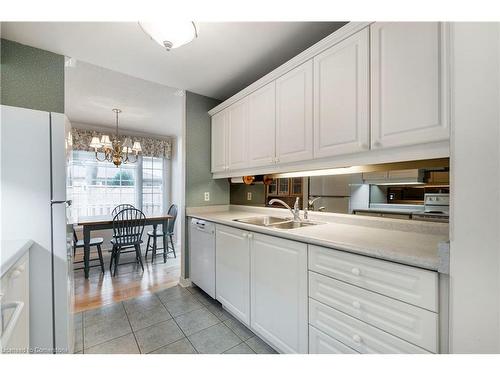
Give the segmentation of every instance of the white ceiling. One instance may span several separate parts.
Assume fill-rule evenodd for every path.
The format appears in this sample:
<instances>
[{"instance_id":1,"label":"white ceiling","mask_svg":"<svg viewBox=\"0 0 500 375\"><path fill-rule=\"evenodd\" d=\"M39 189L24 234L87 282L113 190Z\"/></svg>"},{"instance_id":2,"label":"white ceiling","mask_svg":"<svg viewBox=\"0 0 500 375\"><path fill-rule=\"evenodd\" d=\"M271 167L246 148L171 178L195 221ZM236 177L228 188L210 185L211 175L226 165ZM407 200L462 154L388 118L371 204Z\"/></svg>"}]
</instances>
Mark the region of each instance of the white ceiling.
<instances>
[{"instance_id":1,"label":"white ceiling","mask_svg":"<svg viewBox=\"0 0 500 375\"><path fill-rule=\"evenodd\" d=\"M267 73L342 26L344 22L249 22L227 23L199 23L199 37L191 43L169 52L150 39L141 29L138 23L112 22L97 23L93 22L1 22L1 37L75 58L79 60L133 76L172 87L184 89L218 99L226 99Z\"/></svg>"},{"instance_id":2,"label":"white ceiling","mask_svg":"<svg viewBox=\"0 0 500 375\"><path fill-rule=\"evenodd\" d=\"M73 124L82 128L82 124L100 128L115 126L115 115L111 110L117 107L123 111L119 117L119 128L135 132L164 136L177 136L181 135L183 102L178 90L159 84L133 77L107 69L79 61L75 67L66 67L65 72L65 112Z\"/></svg>"}]
</instances>

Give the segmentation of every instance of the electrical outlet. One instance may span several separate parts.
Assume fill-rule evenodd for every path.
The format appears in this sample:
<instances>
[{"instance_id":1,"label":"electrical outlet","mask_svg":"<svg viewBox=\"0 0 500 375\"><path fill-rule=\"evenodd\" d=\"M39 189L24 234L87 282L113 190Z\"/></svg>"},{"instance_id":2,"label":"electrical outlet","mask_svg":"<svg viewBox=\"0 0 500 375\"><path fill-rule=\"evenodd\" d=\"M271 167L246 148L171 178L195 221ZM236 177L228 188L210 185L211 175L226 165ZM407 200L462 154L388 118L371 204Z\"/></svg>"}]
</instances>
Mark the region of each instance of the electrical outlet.
<instances>
[{"instance_id":1,"label":"electrical outlet","mask_svg":"<svg viewBox=\"0 0 500 375\"><path fill-rule=\"evenodd\" d=\"M205 192L204 195L204 199L205 201L209 201L210 199L210 194L209 192Z\"/></svg>"},{"instance_id":2,"label":"electrical outlet","mask_svg":"<svg viewBox=\"0 0 500 375\"><path fill-rule=\"evenodd\" d=\"M247 192L247 200L251 201L252 199L252 193L251 192Z\"/></svg>"}]
</instances>

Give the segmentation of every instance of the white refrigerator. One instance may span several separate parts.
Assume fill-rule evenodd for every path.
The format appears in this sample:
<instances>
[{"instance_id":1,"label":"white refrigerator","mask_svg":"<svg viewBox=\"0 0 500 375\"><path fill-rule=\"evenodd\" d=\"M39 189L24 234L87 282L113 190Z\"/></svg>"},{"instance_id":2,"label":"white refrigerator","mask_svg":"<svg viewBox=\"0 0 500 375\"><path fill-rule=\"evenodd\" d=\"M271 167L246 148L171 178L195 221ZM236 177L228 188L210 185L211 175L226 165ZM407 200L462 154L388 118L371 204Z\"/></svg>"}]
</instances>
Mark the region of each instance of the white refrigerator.
<instances>
[{"instance_id":1,"label":"white refrigerator","mask_svg":"<svg viewBox=\"0 0 500 375\"><path fill-rule=\"evenodd\" d=\"M67 218L68 207L71 203L66 192L69 161L71 157L71 126L64 114L32 110L8 106L1 106L1 229L2 239L8 240L23 239L32 239L34 243L30 250L30 310L29 327L30 349L35 353L72 353L74 342L73 314L74 294L72 263L72 230Z\"/></svg>"}]
</instances>

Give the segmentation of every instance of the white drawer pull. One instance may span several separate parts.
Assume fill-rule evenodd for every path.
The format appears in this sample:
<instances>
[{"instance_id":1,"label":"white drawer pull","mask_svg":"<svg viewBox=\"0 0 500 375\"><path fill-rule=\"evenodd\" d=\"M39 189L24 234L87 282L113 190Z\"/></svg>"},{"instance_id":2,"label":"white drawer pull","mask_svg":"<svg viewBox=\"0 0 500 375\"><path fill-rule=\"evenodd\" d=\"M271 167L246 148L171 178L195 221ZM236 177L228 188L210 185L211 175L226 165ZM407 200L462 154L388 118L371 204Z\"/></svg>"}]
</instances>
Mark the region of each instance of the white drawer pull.
<instances>
[{"instance_id":1,"label":"white drawer pull","mask_svg":"<svg viewBox=\"0 0 500 375\"><path fill-rule=\"evenodd\" d=\"M358 335L356 334L352 336L353 341L359 344L360 343L362 342L362 338Z\"/></svg>"},{"instance_id":2,"label":"white drawer pull","mask_svg":"<svg viewBox=\"0 0 500 375\"><path fill-rule=\"evenodd\" d=\"M253 238L253 234L251 233L249 233L248 236L249 239L252 239Z\"/></svg>"},{"instance_id":3,"label":"white drawer pull","mask_svg":"<svg viewBox=\"0 0 500 375\"><path fill-rule=\"evenodd\" d=\"M351 273L356 276L359 276L361 273L360 269L355 267L356 268L352 268Z\"/></svg>"},{"instance_id":4,"label":"white drawer pull","mask_svg":"<svg viewBox=\"0 0 500 375\"><path fill-rule=\"evenodd\" d=\"M247 238L248 236L248 234L246 233L244 233L242 234L243 238Z\"/></svg>"},{"instance_id":5,"label":"white drawer pull","mask_svg":"<svg viewBox=\"0 0 500 375\"><path fill-rule=\"evenodd\" d=\"M359 301L354 301L353 300L352 305L355 309L360 309L361 307L361 305Z\"/></svg>"}]
</instances>

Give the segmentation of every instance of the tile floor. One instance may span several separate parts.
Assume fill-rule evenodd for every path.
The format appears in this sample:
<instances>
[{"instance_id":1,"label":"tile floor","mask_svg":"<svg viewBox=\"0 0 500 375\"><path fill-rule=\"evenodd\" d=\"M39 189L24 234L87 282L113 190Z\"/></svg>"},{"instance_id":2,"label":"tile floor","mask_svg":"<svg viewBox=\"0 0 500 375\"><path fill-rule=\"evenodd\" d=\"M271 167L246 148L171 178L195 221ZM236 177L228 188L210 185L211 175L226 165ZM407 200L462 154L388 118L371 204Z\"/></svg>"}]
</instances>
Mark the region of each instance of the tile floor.
<instances>
[{"instance_id":1,"label":"tile floor","mask_svg":"<svg viewBox=\"0 0 500 375\"><path fill-rule=\"evenodd\" d=\"M161 291L76 314L75 318L76 332L75 352L89 354L131 354L135 353L186 354L206 353L215 354L221 353L230 354L267 354L276 353L273 349L223 309L221 305L196 287L184 288L177 286Z\"/></svg>"}]
</instances>

